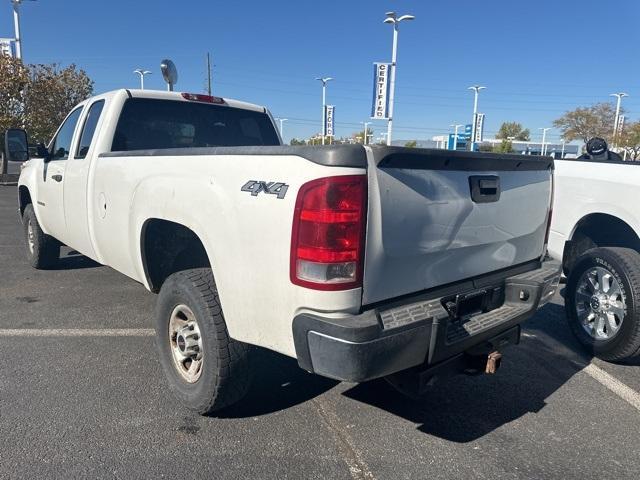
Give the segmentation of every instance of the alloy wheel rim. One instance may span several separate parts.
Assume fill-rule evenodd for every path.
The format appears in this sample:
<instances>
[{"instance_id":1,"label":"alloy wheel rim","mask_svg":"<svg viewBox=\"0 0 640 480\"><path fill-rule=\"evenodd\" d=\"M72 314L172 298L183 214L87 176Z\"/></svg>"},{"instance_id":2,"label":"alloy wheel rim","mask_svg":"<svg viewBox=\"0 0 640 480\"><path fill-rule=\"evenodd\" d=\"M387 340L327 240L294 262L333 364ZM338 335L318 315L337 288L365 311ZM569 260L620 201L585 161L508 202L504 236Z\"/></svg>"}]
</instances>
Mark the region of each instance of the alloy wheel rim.
<instances>
[{"instance_id":1,"label":"alloy wheel rim","mask_svg":"<svg viewBox=\"0 0 640 480\"><path fill-rule=\"evenodd\" d=\"M626 314L626 301L625 296L617 279L608 269L599 266L590 268L583 273L577 283L575 306L578 319L582 328L595 340L610 340L619 332Z\"/></svg>"},{"instance_id":2,"label":"alloy wheel rim","mask_svg":"<svg viewBox=\"0 0 640 480\"><path fill-rule=\"evenodd\" d=\"M174 366L182 378L189 383L196 383L202 374L204 351L199 327L194 313L188 306L181 304L175 307L171 314L169 324L169 342Z\"/></svg>"}]
</instances>

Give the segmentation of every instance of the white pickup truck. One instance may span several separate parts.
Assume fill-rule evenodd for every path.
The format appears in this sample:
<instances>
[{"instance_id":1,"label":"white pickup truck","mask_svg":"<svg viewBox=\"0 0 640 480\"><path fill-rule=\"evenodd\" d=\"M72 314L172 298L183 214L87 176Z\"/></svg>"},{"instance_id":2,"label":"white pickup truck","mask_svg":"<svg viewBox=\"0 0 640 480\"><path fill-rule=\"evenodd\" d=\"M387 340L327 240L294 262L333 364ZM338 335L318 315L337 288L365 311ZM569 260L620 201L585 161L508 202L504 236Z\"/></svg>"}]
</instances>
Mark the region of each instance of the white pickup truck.
<instances>
[{"instance_id":1,"label":"white pickup truck","mask_svg":"<svg viewBox=\"0 0 640 480\"><path fill-rule=\"evenodd\" d=\"M553 161L549 158L364 146L283 147L267 109L229 99L184 93L120 90L91 98L72 110L40 158L26 161L19 180L19 211L23 222L29 260L35 268L46 268L57 261L61 243L134 279L159 295L155 317L159 356L173 393L189 408L205 414L236 402L247 392L251 370L251 344L296 358L302 369L336 379L355 382L384 377L405 392L419 391L437 375L469 369L495 371L503 347L519 341L520 325L552 296L559 280L560 262L545 261L552 192Z\"/></svg>"},{"instance_id":2,"label":"white pickup truck","mask_svg":"<svg viewBox=\"0 0 640 480\"><path fill-rule=\"evenodd\" d=\"M606 360L619 361L640 355L640 255L640 211L636 202L640 184L640 163L608 160L606 142L600 139L591 139L603 151L595 155L586 154L577 160L556 160L553 218L549 240L549 253L553 258L562 259L563 269L568 278L565 293L565 307L570 327L578 340L594 355Z\"/></svg>"}]
</instances>

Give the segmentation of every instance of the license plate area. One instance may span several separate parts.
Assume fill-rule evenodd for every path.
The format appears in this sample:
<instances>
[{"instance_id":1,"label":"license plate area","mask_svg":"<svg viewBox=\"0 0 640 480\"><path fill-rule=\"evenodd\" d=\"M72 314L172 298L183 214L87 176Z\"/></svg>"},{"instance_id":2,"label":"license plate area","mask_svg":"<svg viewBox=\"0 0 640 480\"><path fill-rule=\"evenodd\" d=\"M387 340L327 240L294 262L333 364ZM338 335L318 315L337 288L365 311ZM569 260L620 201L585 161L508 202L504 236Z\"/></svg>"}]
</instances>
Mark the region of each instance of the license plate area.
<instances>
[{"instance_id":1,"label":"license plate area","mask_svg":"<svg viewBox=\"0 0 640 480\"><path fill-rule=\"evenodd\" d=\"M479 313L485 313L503 306L505 295L504 284L491 287L487 287L477 290L460 294L453 295L442 299L443 306L448 313L451 320L462 320Z\"/></svg>"}]
</instances>

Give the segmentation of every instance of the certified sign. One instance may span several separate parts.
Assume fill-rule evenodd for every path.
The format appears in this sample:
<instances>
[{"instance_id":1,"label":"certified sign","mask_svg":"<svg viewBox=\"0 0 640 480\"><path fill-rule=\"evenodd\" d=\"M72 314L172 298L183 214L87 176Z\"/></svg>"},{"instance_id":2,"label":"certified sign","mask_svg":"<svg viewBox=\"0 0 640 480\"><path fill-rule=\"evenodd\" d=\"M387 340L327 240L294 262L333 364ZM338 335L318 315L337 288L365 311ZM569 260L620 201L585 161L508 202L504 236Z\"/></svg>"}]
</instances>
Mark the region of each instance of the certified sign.
<instances>
[{"instance_id":1,"label":"certified sign","mask_svg":"<svg viewBox=\"0 0 640 480\"><path fill-rule=\"evenodd\" d=\"M390 82L389 81L389 76L391 67L391 63L374 63L374 72L373 95L371 119L388 119Z\"/></svg>"},{"instance_id":2,"label":"certified sign","mask_svg":"<svg viewBox=\"0 0 640 480\"><path fill-rule=\"evenodd\" d=\"M334 136L334 111L335 107L332 105L327 105L325 108L325 136Z\"/></svg>"},{"instance_id":3,"label":"certified sign","mask_svg":"<svg viewBox=\"0 0 640 480\"><path fill-rule=\"evenodd\" d=\"M477 113L479 114L476 114L476 118L474 120L475 124L474 135L474 143L482 142L484 121L485 114L481 113Z\"/></svg>"}]
</instances>

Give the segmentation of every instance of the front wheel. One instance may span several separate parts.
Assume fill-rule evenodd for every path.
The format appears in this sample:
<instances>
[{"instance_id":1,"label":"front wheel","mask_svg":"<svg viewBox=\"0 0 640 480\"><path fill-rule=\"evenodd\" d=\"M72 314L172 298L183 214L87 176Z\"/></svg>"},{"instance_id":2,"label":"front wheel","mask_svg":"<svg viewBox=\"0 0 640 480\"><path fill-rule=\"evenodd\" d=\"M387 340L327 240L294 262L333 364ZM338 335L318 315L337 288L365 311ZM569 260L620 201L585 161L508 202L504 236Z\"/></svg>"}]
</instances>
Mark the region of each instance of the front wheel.
<instances>
[{"instance_id":1,"label":"front wheel","mask_svg":"<svg viewBox=\"0 0 640 480\"><path fill-rule=\"evenodd\" d=\"M23 224L27 255L29 261L32 266L37 269L42 269L51 268L59 260L60 244L55 238L44 233L41 228L36 217L32 203L26 206L23 215Z\"/></svg>"},{"instance_id":2,"label":"front wheel","mask_svg":"<svg viewBox=\"0 0 640 480\"><path fill-rule=\"evenodd\" d=\"M211 269L207 268L198 268L178 272L169 276L162 286L159 295L156 313L156 342L162 366L172 392L186 407L201 414L209 414L238 402L245 396L250 384L249 345L234 340L229 336Z\"/></svg>"},{"instance_id":3,"label":"front wheel","mask_svg":"<svg viewBox=\"0 0 640 480\"><path fill-rule=\"evenodd\" d=\"M595 356L605 360L614 361L624 360L640 354L640 254L633 249L608 247L591 249L578 258L567 281L565 306L570 328L578 340Z\"/></svg>"}]
</instances>

